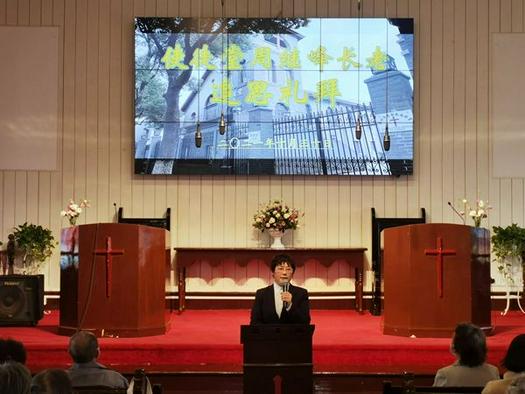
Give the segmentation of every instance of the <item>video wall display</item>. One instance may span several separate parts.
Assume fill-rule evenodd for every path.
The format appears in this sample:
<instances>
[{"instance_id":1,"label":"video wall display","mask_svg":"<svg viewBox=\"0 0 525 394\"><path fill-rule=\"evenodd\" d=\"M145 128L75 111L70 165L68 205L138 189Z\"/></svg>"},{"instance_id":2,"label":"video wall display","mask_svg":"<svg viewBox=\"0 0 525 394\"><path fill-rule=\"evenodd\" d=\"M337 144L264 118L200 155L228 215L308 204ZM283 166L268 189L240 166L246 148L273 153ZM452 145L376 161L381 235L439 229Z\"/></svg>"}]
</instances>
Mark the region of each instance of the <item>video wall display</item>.
<instances>
[{"instance_id":1,"label":"video wall display","mask_svg":"<svg viewBox=\"0 0 525 394\"><path fill-rule=\"evenodd\" d=\"M413 173L413 20L377 18L216 18L212 19L178 18L135 18L135 174L298 175L407 175Z\"/></svg>"}]
</instances>

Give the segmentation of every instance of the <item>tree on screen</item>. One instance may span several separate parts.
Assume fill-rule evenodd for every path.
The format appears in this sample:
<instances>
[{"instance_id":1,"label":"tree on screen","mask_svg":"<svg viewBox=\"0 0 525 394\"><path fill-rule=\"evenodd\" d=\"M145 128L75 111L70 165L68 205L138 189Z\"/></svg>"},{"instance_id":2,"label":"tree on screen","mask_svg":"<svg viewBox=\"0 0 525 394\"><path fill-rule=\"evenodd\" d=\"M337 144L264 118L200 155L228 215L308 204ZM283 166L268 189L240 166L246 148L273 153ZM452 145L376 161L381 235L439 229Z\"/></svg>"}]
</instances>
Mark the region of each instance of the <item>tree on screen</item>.
<instances>
[{"instance_id":1,"label":"tree on screen","mask_svg":"<svg viewBox=\"0 0 525 394\"><path fill-rule=\"evenodd\" d=\"M149 121L164 122L164 131L158 158L175 158L181 127L180 101L182 88L189 87L196 92L199 81L191 80L195 62L191 63L197 50L207 49L214 58L220 58L225 48L224 34L228 34L230 44L234 43L246 50L250 45L247 34L254 33L277 34L290 33L292 29L304 26L309 22L304 18L257 18L253 19L235 18L202 19L182 18L137 18L135 30L140 49L136 57L136 81L135 86L136 118ZM158 73L162 73L164 78L158 78ZM168 59L170 66L166 66Z\"/></svg>"}]
</instances>

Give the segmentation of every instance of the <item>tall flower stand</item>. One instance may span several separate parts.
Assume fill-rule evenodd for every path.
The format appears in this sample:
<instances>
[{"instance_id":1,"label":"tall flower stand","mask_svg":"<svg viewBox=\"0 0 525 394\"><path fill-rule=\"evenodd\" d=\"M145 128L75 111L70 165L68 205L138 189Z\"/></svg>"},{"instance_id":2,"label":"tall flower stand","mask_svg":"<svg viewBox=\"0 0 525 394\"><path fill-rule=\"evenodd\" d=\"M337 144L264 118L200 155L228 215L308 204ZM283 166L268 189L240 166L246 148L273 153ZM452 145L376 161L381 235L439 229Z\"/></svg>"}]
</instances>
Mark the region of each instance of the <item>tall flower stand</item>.
<instances>
[{"instance_id":1,"label":"tall flower stand","mask_svg":"<svg viewBox=\"0 0 525 394\"><path fill-rule=\"evenodd\" d=\"M521 291L517 289L514 295L510 288L510 286L507 286L506 293L506 306L503 312L501 312L501 315L506 315L509 309L510 305L510 300L515 299L519 308L521 312L525 314L525 311L522 306L520 301L521 299Z\"/></svg>"},{"instance_id":2,"label":"tall flower stand","mask_svg":"<svg viewBox=\"0 0 525 394\"><path fill-rule=\"evenodd\" d=\"M505 294L506 305L504 310L500 315L506 315L510 307L510 300L516 300L518 307L523 314L525 311L521 304L521 300L523 289L523 270L522 259L518 257L510 259L510 265L506 271L506 273L502 275L506 283L505 291L506 295Z\"/></svg>"}]
</instances>

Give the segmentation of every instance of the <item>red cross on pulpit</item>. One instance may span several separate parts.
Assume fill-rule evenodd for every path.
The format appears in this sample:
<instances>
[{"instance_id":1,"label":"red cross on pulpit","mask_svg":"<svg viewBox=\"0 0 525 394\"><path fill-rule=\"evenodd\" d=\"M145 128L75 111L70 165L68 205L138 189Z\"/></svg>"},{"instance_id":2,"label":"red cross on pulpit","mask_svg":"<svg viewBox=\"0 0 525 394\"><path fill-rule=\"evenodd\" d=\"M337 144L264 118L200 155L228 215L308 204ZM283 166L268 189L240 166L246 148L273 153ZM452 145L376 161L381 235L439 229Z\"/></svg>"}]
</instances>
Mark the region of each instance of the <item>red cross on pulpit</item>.
<instances>
[{"instance_id":1,"label":"red cross on pulpit","mask_svg":"<svg viewBox=\"0 0 525 394\"><path fill-rule=\"evenodd\" d=\"M437 237L437 249L425 249L424 251L425 255L431 255L436 256L437 286L438 294L441 299L443 296L443 256L454 255L456 254L456 250L450 249L443 249L443 242L442 237Z\"/></svg>"},{"instance_id":2,"label":"red cross on pulpit","mask_svg":"<svg viewBox=\"0 0 525 394\"><path fill-rule=\"evenodd\" d=\"M95 249L94 254L97 255L104 255L106 258L106 297L108 298L110 297L112 281L112 261L113 255L120 255L124 254L124 249L112 249L112 242L111 237L107 236L106 239L106 250L99 249Z\"/></svg>"}]
</instances>

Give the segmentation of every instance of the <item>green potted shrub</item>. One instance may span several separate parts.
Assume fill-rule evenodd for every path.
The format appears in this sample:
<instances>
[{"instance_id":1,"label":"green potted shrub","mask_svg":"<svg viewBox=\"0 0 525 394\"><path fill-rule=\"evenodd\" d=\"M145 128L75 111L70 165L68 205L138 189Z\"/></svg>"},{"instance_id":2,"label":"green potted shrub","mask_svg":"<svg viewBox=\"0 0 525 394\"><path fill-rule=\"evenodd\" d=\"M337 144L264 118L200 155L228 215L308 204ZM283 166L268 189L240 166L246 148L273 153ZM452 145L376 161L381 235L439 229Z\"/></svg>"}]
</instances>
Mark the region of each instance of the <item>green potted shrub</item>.
<instances>
[{"instance_id":1,"label":"green potted shrub","mask_svg":"<svg viewBox=\"0 0 525 394\"><path fill-rule=\"evenodd\" d=\"M507 280L507 284L514 285L517 279L520 284L522 282L521 278L515 278L515 267L516 261L523 264L525 252L525 229L518 226L517 224L513 223L512 225L505 227L493 226L493 234L491 238L493 248L492 250L496 258L497 266L498 270L503 277Z\"/></svg>"},{"instance_id":2,"label":"green potted shrub","mask_svg":"<svg viewBox=\"0 0 525 394\"><path fill-rule=\"evenodd\" d=\"M29 224L26 221L25 223L14 228L13 234L15 238L17 251L21 254L23 265L23 273L36 273L44 261L51 256L56 243L53 235L50 229L45 228L39 225Z\"/></svg>"}]
</instances>

